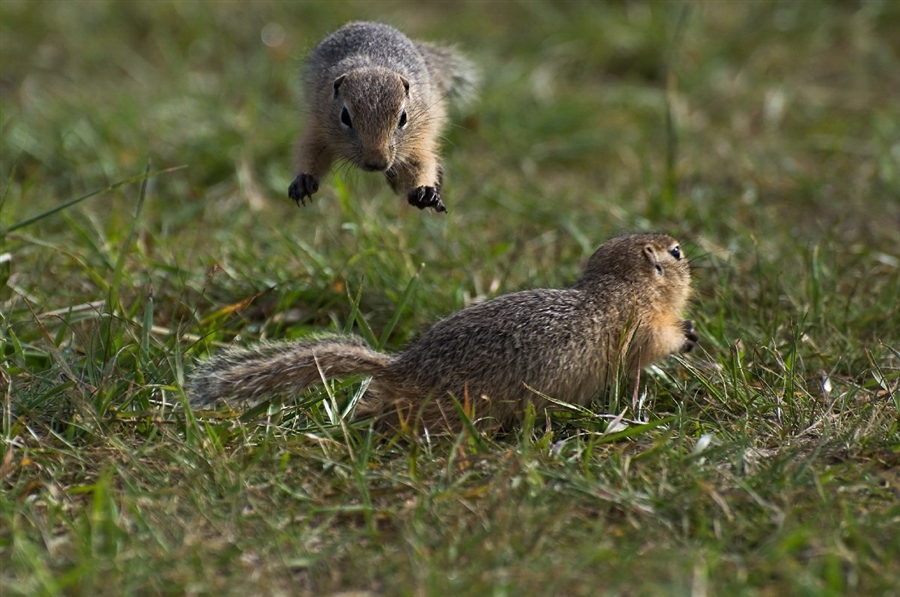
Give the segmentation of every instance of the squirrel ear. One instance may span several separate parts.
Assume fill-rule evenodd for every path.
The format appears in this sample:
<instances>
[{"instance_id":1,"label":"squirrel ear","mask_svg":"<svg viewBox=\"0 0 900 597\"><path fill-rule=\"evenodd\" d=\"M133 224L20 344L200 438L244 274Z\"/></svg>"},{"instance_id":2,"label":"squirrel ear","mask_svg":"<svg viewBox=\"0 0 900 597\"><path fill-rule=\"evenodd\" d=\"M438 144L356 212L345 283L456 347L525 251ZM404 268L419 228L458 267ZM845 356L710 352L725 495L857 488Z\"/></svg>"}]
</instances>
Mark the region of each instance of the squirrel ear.
<instances>
[{"instance_id":1,"label":"squirrel ear","mask_svg":"<svg viewBox=\"0 0 900 597\"><path fill-rule=\"evenodd\" d=\"M409 82L405 77L401 76L400 77L401 82L405 89L407 97L409 96L410 83Z\"/></svg>"},{"instance_id":2,"label":"squirrel ear","mask_svg":"<svg viewBox=\"0 0 900 597\"><path fill-rule=\"evenodd\" d=\"M337 98L339 89L342 83L346 77L346 74L342 74L334 80L333 86L334 90L334 98Z\"/></svg>"},{"instance_id":3,"label":"squirrel ear","mask_svg":"<svg viewBox=\"0 0 900 597\"><path fill-rule=\"evenodd\" d=\"M645 256L651 264L655 263L658 261L655 250L652 245L645 245L643 251Z\"/></svg>"}]
</instances>

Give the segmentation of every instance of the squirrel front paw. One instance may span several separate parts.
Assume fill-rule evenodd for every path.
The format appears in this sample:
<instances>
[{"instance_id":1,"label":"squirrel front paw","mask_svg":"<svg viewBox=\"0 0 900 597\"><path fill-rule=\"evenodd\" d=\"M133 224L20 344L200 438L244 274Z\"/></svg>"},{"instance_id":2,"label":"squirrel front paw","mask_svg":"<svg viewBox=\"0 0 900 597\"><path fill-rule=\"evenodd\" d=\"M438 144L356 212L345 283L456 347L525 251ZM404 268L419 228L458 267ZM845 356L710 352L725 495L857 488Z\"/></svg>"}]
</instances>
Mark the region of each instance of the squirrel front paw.
<instances>
[{"instance_id":1,"label":"squirrel front paw","mask_svg":"<svg viewBox=\"0 0 900 597\"><path fill-rule=\"evenodd\" d=\"M439 192L437 188L429 186L420 186L409 191L408 196L408 203L421 209L432 207L438 212L447 212L446 208L441 200Z\"/></svg>"},{"instance_id":2,"label":"squirrel front paw","mask_svg":"<svg viewBox=\"0 0 900 597\"><path fill-rule=\"evenodd\" d=\"M685 337L685 341L681 348L681 352L686 353L690 352L699 340L699 337L696 331L693 320L682 320L681 325Z\"/></svg>"},{"instance_id":3,"label":"squirrel front paw","mask_svg":"<svg viewBox=\"0 0 900 597\"><path fill-rule=\"evenodd\" d=\"M318 179L314 176L308 174L300 173L295 179L289 187L288 192L290 199L294 200L298 206L305 205L305 197L312 199L312 194L316 192L319 186Z\"/></svg>"}]
</instances>

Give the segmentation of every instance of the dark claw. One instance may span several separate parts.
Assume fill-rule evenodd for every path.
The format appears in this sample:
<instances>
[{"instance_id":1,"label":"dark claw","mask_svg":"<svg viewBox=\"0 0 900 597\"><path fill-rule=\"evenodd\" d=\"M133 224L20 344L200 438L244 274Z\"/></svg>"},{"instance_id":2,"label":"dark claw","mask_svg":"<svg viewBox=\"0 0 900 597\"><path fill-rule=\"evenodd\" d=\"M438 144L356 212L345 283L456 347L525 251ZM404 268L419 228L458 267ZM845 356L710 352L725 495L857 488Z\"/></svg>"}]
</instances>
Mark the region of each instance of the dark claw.
<instances>
[{"instance_id":1,"label":"dark claw","mask_svg":"<svg viewBox=\"0 0 900 597\"><path fill-rule=\"evenodd\" d=\"M692 320L683 320L681 323L686 340L686 341L682 347L682 352L685 353L690 352L695 345L700 340Z\"/></svg>"},{"instance_id":2,"label":"dark claw","mask_svg":"<svg viewBox=\"0 0 900 597\"><path fill-rule=\"evenodd\" d=\"M438 212L447 212L446 208L441 200L439 192L437 188L428 186L420 186L408 192L408 200L410 204L420 209L431 208Z\"/></svg>"},{"instance_id":3,"label":"dark claw","mask_svg":"<svg viewBox=\"0 0 900 597\"><path fill-rule=\"evenodd\" d=\"M298 206L305 205L305 201L306 197L312 200L312 194L318 190L319 184L317 178L311 175L300 173L291 184L288 191L289 196Z\"/></svg>"}]
</instances>

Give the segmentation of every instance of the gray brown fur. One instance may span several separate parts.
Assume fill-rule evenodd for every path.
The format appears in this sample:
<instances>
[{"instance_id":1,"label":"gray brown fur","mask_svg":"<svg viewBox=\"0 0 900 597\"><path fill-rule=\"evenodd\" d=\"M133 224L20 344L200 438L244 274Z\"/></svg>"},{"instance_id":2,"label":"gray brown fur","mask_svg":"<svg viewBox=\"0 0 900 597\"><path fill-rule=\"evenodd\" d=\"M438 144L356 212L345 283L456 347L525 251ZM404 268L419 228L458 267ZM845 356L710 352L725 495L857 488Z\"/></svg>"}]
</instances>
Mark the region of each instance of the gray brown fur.
<instances>
[{"instance_id":1,"label":"gray brown fur","mask_svg":"<svg viewBox=\"0 0 900 597\"><path fill-rule=\"evenodd\" d=\"M374 377L360 405L361 413L377 415L387 426L459 430L460 420L449 394L473 406L477 425L486 430L507 430L519 422L529 402L540 411L554 405L533 391L573 404L586 405L607 390L617 374L633 375L637 369L676 353L689 351L698 339L691 320L680 319L690 295L690 269L675 238L657 234L634 234L614 238L601 245L589 259L579 280L568 289L540 289L515 292L460 310L436 324L396 355L381 354L354 338L341 336L325 340L263 345L255 348L230 350L197 367L189 391L192 406L205 406L221 400L231 403L255 403L280 394L297 393L323 379L357 374Z\"/></svg>"},{"instance_id":2,"label":"gray brown fur","mask_svg":"<svg viewBox=\"0 0 900 597\"><path fill-rule=\"evenodd\" d=\"M380 23L354 22L346 25L322 41L309 56L304 77L304 86L308 110L304 130L297 144L296 165L299 173L289 189L289 196L300 204L317 191L320 180L337 160L345 160L365 170L383 172L395 193L405 193L409 202L418 207L447 211L440 197L442 171L439 153L438 138L446 120L446 97L464 98L473 95L477 77L471 63L451 48L411 40L395 28Z\"/></svg>"}]
</instances>

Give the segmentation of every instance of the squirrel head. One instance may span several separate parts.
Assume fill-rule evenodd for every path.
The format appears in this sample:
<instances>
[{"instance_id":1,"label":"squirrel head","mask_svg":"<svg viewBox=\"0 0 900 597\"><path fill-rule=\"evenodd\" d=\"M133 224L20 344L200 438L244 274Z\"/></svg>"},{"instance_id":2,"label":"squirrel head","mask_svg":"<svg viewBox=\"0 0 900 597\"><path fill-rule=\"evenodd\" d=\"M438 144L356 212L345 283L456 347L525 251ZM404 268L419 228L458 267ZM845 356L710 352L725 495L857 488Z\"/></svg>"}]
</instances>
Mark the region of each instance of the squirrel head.
<instances>
[{"instance_id":1,"label":"squirrel head","mask_svg":"<svg viewBox=\"0 0 900 597\"><path fill-rule=\"evenodd\" d=\"M333 84L334 126L341 130L341 136L347 141L350 151L346 152L357 166L368 171L385 171L391 168L396 158L397 140L405 133L409 120L407 106L410 96L410 84L406 78L390 70L378 67L365 67L352 70L336 78Z\"/></svg>"},{"instance_id":2,"label":"squirrel head","mask_svg":"<svg viewBox=\"0 0 900 597\"><path fill-rule=\"evenodd\" d=\"M599 247L587 261L581 277L575 286L589 290L595 288L610 290L630 286L633 290L630 294L643 303L682 312L690 296L690 268L683 250L677 240L670 236L662 234L629 234L610 239Z\"/></svg>"}]
</instances>

